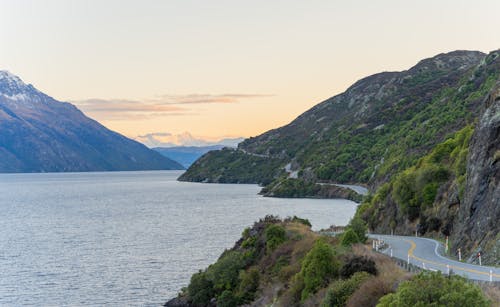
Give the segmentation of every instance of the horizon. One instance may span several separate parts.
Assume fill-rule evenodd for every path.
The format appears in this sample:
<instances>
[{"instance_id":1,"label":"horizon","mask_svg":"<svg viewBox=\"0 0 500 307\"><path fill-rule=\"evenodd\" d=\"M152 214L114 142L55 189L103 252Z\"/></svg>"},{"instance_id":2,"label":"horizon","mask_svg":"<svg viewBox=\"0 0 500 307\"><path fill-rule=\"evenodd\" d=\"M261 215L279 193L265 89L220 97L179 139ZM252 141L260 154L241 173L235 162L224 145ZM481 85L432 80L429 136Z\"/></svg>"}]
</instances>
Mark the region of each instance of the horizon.
<instances>
[{"instance_id":1,"label":"horizon","mask_svg":"<svg viewBox=\"0 0 500 307\"><path fill-rule=\"evenodd\" d=\"M491 8L485 12L469 5L470 1L447 1L434 3L430 11L428 1L406 5L387 0L381 5L359 1L350 4L319 1L314 7L297 1L289 1L285 7L278 2L254 2L250 5L219 1L208 4L191 1L176 3L150 2L146 5L131 1L121 2L49 1L42 4L32 1L3 1L0 36L9 43L0 52L1 66L57 100L72 102L87 115L109 128L134 139L146 135L171 135L176 137L185 133L206 141L225 138L250 137L287 124L314 105L344 91L357 80L382 71L399 71L408 69L423 59L456 50L476 50L486 53L499 48L500 42L495 32L495 12L500 10L500 2L482 1ZM33 53L27 44L36 44L38 52Z\"/></svg>"}]
</instances>

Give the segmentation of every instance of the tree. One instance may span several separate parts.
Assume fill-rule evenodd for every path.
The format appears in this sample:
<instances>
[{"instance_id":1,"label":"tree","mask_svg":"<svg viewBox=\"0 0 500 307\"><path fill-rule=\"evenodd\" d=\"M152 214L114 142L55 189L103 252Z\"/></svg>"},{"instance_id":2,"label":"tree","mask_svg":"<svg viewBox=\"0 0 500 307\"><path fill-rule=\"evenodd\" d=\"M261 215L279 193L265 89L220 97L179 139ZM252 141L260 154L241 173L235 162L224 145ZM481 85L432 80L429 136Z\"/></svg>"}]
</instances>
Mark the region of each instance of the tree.
<instances>
[{"instance_id":1,"label":"tree","mask_svg":"<svg viewBox=\"0 0 500 307\"><path fill-rule=\"evenodd\" d=\"M339 275L340 264L335 256L335 252L331 246L321 240L315 242L313 247L304 258L301 270L299 273L303 278L303 285L304 287L301 293L301 299L304 300L308 298L310 294L315 293L318 289L327 285L331 279Z\"/></svg>"},{"instance_id":2,"label":"tree","mask_svg":"<svg viewBox=\"0 0 500 307\"><path fill-rule=\"evenodd\" d=\"M400 307L421 306L447 306L464 307L468 306L483 307L489 306L490 302L485 298L478 286L467 282L464 278L457 276L446 277L438 272L421 273L410 280L402 283L398 288L396 293L389 294L381 298L377 307L389 307L396 306Z\"/></svg>"},{"instance_id":3,"label":"tree","mask_svg":"<svg viewBox=\"0 0 500 307\"><path fill-rule=\"evenodd\" d=\"M359 237L357 235L353 230L349 228L343 235L342 237L341 244L344 246L351 246L352 244L359 243L360 241Z\"/></svg>"},{"instance_id":4,"label":"tree","mask_svg":"<svg viewBox=\"0 0 500 307\"><path fill-rule=\"evenodd\" d=\"M200 272L193 274L191 278L190 283L188 287L188 292L191 304L194 306L204 306L208 305L211 299L214 295L213 287L213 283L208 279L205 272L200 271Z\"/></svg>"},{"instance_id":5,"label":"tree","mask_svg":"<svg viewBox=\"0 0 500 307\"><path fill-rule=\"evenodd\" d=\"M366 223L359 217L354 217L350 222L348 226L348 228L353 230L357 236L359 240L358 242L364 243L367 239L366 235L367 229Z\"/></svg>"},{"instance_id":6,"label":"tree","mask_svg":"<svg viewBox=\"0 0 500 307\"><path fill-rule=\"evenodd\" d=\"M272 225L267 226L265 234L266 238L266 245L268 252L272 252L275 248L281 244L286 241L286 232L283 226L275 224L270 224Z\"/></svg>"}]
</instances>

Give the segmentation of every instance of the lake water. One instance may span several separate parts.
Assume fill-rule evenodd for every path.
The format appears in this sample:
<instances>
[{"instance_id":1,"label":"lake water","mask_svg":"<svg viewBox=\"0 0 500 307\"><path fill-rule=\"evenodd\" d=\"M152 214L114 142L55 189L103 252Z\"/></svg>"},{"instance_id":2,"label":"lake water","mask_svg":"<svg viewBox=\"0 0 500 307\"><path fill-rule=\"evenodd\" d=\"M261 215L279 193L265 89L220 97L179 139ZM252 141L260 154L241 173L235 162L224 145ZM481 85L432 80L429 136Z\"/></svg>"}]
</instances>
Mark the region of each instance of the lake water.
<instances>
[{"instance_id":1,"label":"lake water","mask_svg":"<svg viewBox=\"0 0 500 307\"><path fill-rule=\"evenodd\" d=\"M225 248L230 248L239 237L243 229L268 213L283 217L295 215L311 220L314 229L325 228L332 224L344 225L355 212L356 204L346 200L287 199L264 198L257 195L260 188L254 185L228 185L185 183L176 182L180 172L170 171L148 172L66 173L48 174L0 174L0 306L38 305L49 306L159 306L186 286L192 273L204 268L215 261Z\"/></svg>"}]
</instances>

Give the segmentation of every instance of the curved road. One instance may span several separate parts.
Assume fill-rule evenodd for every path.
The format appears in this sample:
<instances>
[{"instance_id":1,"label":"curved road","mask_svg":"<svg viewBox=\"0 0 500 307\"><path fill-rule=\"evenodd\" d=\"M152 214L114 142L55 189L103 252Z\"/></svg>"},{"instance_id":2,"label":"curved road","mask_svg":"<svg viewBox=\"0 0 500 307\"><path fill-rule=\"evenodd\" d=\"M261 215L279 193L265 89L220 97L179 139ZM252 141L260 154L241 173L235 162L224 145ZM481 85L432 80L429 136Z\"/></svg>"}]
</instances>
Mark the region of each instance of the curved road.
<instances>
[{"instance_id":1,"label":"curved road","mask_svg":"<svg viewBox=\"0 0 500 307\"><path fill-rule=\"evenodd\" d=\"M490 281L490 269L491 271L491 281L500 281L500 268L485 266L480 266L452 260L441 255L440 252L443 248L442 244L434 240L426 238L403 236L397 236L370 234L370 238L382 240L389 246L384 249L379 251L390 256L392 250L393 257L406 261L408 260L408 255L411 264L430 270L440 271L446 273L448 272L448 267L455 274L464 276L469 279L486 281Z\"/></svg>"}]
</instances>

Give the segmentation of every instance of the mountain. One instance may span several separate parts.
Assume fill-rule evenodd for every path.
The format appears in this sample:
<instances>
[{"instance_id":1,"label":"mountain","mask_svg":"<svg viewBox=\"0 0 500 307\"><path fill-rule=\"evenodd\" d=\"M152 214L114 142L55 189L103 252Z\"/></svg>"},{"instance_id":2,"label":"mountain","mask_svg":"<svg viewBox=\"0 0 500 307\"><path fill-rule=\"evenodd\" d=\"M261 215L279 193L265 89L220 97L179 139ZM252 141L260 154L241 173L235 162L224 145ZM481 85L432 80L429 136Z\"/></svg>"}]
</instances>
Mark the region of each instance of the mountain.
<instances>
[{"instance_id":1,"label":"mountain","mask_svg":"<svg viewBox=\"0 0 500 307\"><path fill-rule=\"evenodd\" d=\"M489 91L498 77L498 60L492 60L494 52L489 56L477 51L454 51L422 60L410 69L399 72L384 72L361 79L342 93L324 101L307 111L286 126L269 131L259 136L247 139L238 145L238 149L209 152L192 165L179 179L185 181L258 183L263 185L279 187L281 182L289 180L303 180L309 182L367 184L373 190L398 172L412 165L432 148L451 134L477 119L482 99ZM295 173L298 178L286 178Z\"/></svg>"},{"instance_id":2,"label":"mountain","mask_svg":"<svg viewBox=\"0 0 500 307\"><path fill-rule=\"evenodd\" d=\"M211 182L252 182L264 185L263 193L269 195L311 197L320 192L325 183L359 183L367 185L371 192L357 209L356 215L366 222L371 231L377 233L418 234L443 240L449 236L450 245L449 256L456 256L459 248L465 260L477 263L477 255L480 251L484 263L500 264L499 244L500 194L500 49L487 54L471 51L456 51L421 61L407 71L381 73L359 80L345 92L315 106L288 125L246 140L235 150L224 150L208 153L195 162L179 180Z\"/></svg>"},{"instance_id":3,"label":"mountain","mask_svg":"<svg viewBox=\"0 0 500 307\"><path fill-rule=\"evenodd\" d=\"M356 214L367 221L369 227L377 233L393 233L411 235L416 231L421 235L439 238L449 236L451 255L457 255L460 248L464 259L477 262L477 255L480 251L484 263L500 264L500 227L498 223L500 216L500 80L482 102L481 114L477 123L467 126L436 146L413 166L399 173L379 188L373 196L365 200L358 209Z\"/></svg>"},{"instance_id":4,"label":"mountain","mask_svg":"<svg viewBox=\"0 0 500 307\"><path fill-rule=\"evenodd\" d=\"M179 163L184 167L187 168L192 165L195 161L207 152L215 150L219 150L225 147L224 145L214 145L210 146L187 146L165 147L157 147L151 148L164 156Z\"/></svg>"},{"instance_id":5,"label":"mountain","mask_svg":"<svg viewBox=\"0 0 500 307\"><path fill-rule=\"evenodd\" d=\"M235 147L245 139L243 138L226 138L220 139L214 138L208 139L194 136L190 133L186 132L179 134L174 134L166 132L157 132L138 136L134 138L136 140L151 148L158 147L177 147L182 146L197 147L201 147L219 145L223 145L229 147Z\"/></svg>"},{"instance_id":6,"label":"mountain","mask_svg":"<svg viewBox=\"0 0 500 307\"><path fill-rule=\"evenodd\" d=\"M103 171L149 170L184 169L181 165L140 144L106 128L97 122L87 117L73 105L65 102L61 102L39 91L31 85L26 84L18 77L6 71L0 71L0 172L58 172Z\"/></svg>"}]
</instances>

